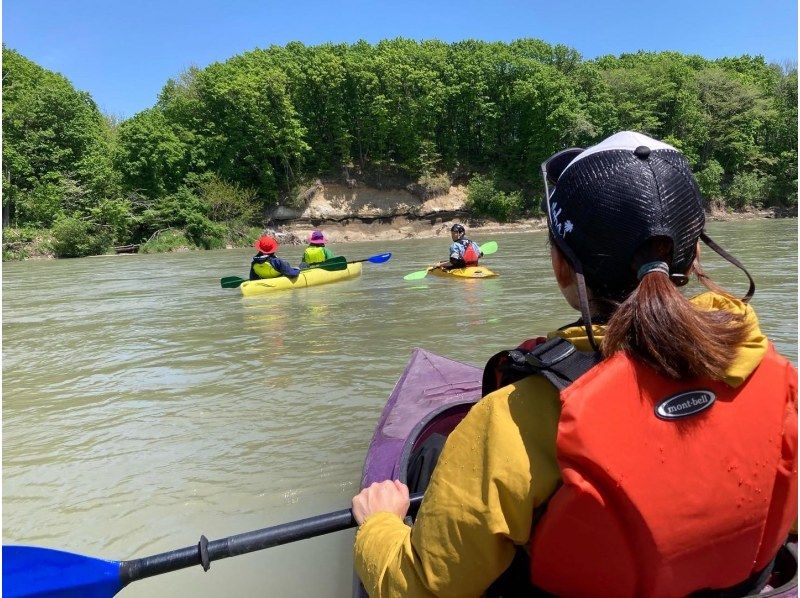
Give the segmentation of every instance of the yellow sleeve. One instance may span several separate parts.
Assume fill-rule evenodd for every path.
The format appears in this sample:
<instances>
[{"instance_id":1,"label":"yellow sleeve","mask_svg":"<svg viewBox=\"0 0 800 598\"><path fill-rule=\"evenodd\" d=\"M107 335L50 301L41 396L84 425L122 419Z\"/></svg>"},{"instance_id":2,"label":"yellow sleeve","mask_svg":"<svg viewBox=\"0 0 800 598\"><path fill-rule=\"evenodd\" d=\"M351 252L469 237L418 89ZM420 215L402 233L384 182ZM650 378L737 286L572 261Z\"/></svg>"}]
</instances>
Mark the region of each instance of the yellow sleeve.
<instances>
[{"instance_id":1,"label":"yellow sleeve","mask_svg":"<svg viewBox=\"0 0 800 598\"><path fill-rule=\"evenodd\" d=\"M479 596L510 565L517 545L526 544L529 539L534 508L546 501L555 490L560 479L555 453L555 443L560 406L556 390L541 377L530 377L489 395L476 404L448 438L435 470L413 529L408 527L395 515L380 512L368 518L356 535L354 557L356 570L370 596Z\"/></svg>"}]
</instances>

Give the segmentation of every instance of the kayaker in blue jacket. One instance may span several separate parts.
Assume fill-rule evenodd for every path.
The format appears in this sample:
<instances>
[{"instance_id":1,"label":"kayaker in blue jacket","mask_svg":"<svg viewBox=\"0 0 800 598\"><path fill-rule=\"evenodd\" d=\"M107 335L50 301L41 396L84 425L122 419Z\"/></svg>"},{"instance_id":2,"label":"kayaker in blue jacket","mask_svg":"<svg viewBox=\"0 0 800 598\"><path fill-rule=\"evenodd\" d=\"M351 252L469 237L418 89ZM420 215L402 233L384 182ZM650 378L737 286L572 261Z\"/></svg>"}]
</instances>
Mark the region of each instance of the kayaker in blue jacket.
<instances>
[{"instance_id":1,"label":"kayaker in blue jacket","mask_svg":"<svg viewBox=\"0 0 800 598\"><path fill-rule=\"evenodd\" d=\"M451 228L451 237L453 242L450 247L450 252L449 261L438 264L438 267L446 269L461 268L478 265L478 260L483 254L478 244L466 238L465 235L466 231L463 225L456 223Z\"/></svg>"},{"instance_id":2,"label":"kayaker in blue jacket","mask_svg":"<svg viewBox=\"0 0 800 598\"><path fill-rule=\"evenodd\" d=\"M275 278L280 276L295 277L299 275L300 269L292 267L288 262L277 257L275 254L279 246L278 242L273 237L265 235L259 238L254 245L258 250L258 254L252 258L249 279L253 280Z\"/></svg>"}]
</instances>

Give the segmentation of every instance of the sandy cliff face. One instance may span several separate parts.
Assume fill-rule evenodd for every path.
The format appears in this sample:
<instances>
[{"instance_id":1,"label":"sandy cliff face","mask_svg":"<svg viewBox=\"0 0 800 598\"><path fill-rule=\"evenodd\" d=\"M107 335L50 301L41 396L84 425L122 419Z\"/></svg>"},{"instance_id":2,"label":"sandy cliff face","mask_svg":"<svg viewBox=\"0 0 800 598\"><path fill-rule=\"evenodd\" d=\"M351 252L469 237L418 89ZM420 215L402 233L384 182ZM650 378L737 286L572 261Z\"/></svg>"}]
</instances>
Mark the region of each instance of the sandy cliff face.
<instances>
[{"instance_id":1,"label":"sandy cliff face","mask_svg":"<svg viewBox=\"0 0 800 598\"><path fill-rule=\"evenodd\" d=\"M447 194L424 200L404 189L379 189L358 185L351 188L344 185L335 184L319 184L307 193L310 197L305 208L301 210L280 207L271 214L271 218L277 222L301 220L312 221L331 221L351 219L371 220L376 219L386 219L401 216L412 218L428 218L443 213L460 213L465 211L466 189L461 186L453 186Z\"/></svg>"},{"instance_id":2,"label":"sandy cliff face","mask_svg":"<svg viewBox=\"0 0 800 598\"><path fill-rule=\"evenodd\" d=\"M320 228L324 230L331 243L351 241L382 240L441 236L449 240L449 228L455 222L465 223L469 230L487 232L497 231L520 232L538 230L542 228L541 220L537 219L502 225L489 221L478 220L469 217L465 208L466 188L462 186L452 186L448 193L427 199L422 199L404 189L377 189L360 185L352 187L335 183L319 184L307 192L308 198L306 208L298 210L281 207L269 214L273 223L284 231L304 239L312 228Z\"/></svg>"}]
</instances>

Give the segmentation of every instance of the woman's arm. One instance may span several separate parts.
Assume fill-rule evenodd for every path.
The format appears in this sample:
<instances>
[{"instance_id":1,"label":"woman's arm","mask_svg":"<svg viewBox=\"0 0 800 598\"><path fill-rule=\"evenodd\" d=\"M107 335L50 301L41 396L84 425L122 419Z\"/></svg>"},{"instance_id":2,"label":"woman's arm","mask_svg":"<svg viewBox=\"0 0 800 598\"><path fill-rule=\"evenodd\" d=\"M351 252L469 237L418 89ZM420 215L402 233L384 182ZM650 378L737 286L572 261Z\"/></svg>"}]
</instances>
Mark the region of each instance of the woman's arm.
<instances>
[{"instance_id":1,"label":"woman's arm","mask_svg":"<svg viewBox=\"0 0 800 598\"><path fill-rule=\"evenodd\" d=\"M398 514L382 511L368 513L355 538L355 567L370 596L480 595L511 563L517 546L528 542L534 508L548 499L557 486L560 476L555 457L555 439L559 410L558 395L546 381L533 377L491 394L478 403L449 437L435 470L413 529L405 525Z\"/></svg>"},{"instance_id":2,"label":"woman's arm","mask_svg":"<svg viewBox=\"0 0 800 598\"><path fill-rule=\"evenodd\" d=\"M300 273L300 269L292 267L288 262L282 259L275 257L271 264L274 268L283 275L289 277L296 277Z\"/></svg>"}]
</instances>

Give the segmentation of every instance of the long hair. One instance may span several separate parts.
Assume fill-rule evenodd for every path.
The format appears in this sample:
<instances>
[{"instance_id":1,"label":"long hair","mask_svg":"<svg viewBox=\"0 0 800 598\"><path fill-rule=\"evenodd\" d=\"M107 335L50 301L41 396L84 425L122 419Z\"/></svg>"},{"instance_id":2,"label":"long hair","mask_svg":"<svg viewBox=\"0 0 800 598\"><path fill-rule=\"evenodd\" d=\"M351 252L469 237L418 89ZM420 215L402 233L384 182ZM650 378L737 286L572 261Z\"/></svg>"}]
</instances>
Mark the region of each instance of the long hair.
<instances>
[{"instance_id":1,"label":"long hair","mask_svg":"<svg viewBox=\"0 0 800 598\"><path fill-rule=\"evenodd\" d=\"M655 271L644 276L630 295L616 308L608 321L601 347L604 357L608 357L619 351L625 351L669 378L705 377L717 380L724 378L726 372L735 359L737 348L748 335L750 327L743 314L734 314L724 310L707 310L696 307L683 295L665 272ZM663 238L652 240L636 253L632 266L636 268L650 261L667 260L672 250L671 242ZM690 270L705 287L731 297L704 274L697 255Z\"/></svg>"}]
</instances>

